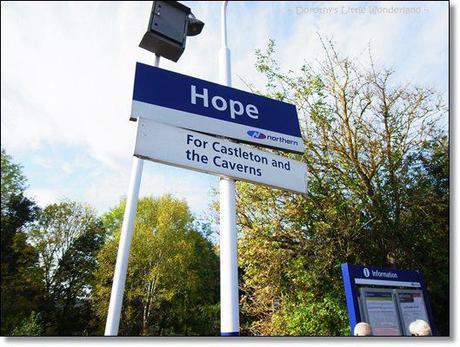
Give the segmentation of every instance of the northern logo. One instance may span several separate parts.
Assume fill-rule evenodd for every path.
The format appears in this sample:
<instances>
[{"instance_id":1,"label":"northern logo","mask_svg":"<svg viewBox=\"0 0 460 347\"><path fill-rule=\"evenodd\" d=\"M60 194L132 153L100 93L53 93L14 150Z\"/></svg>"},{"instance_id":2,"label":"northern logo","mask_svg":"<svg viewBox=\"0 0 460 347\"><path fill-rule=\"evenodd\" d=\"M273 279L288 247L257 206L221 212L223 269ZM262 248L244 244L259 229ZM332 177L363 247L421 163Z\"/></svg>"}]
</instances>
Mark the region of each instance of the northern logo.
<instances>
[{"instance_id":1,"label":"northern logo","mask_svg":"<svg viewBox=\"0 0 460 347\"><path fill-rule=\"evenodd\" d=\"M247 135L253 138L258 139L266 139L267 136L264 134L258 131L254 130L249 130L248 132L247 130Z\"/></svg>"}]
</instances>

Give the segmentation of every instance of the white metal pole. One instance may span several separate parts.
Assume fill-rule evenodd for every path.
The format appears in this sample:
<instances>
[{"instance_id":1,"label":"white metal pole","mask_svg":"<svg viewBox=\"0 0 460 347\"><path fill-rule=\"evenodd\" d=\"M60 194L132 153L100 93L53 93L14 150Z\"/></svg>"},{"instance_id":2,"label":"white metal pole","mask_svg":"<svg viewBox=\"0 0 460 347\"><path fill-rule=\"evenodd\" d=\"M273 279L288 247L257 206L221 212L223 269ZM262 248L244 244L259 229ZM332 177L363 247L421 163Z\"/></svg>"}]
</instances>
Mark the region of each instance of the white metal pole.
<instances>
[{"instance_id":1,"label":"white metal pole","mask_svg":"<svg viewBox=\"0 0 460 347\"><path fill-rule=\"evenodd\" d=\"M143 160L137 157L133 157L130 181L128 191L120 238L116 262L112 288L107 318L104 336L116 336L118 332L122 304L127 271L130 248L132 237L137 206L141 180L143 167ZM155 55L155 66L159 66L160 56Z\"/></svg>"},{"instance_id":2,"label":"white metal pole","mask_svg":"<svg viewBox=\"0 0 460 347\"><path fill-rule=\"evenodd\" d=\"M221 312L221 336L234 336L239 335L239 310L238 277L237 244L236 215L236 199L235 180L228 178L221 178L219 186L220 188L220 290ZM227 45L226 16L226 12L228 1L223 1L221 9L221 26L222 44L219 54L219 65L220 79L221 83L231 87L231 72L230 51Z\"/></svg>"}]
</instances>

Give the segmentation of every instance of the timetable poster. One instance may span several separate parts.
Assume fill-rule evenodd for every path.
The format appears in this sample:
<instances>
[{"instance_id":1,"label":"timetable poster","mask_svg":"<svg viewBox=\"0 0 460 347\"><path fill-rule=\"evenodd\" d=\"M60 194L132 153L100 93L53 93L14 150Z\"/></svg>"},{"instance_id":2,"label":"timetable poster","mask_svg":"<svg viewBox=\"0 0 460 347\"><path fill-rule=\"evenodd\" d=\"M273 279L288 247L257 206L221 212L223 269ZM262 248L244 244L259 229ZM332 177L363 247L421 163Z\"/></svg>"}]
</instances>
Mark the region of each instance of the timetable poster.
<instances>
[{"instance_id":1,"label":"timetable poster","mask_svg":"<svg viewBox=\"0 0 460 347\"><path fill-rule=\"evenodd\" d=\"M368 322L371 325L373 336L400 336L402 335L399 324L399 319L395 301L391 290L380 290L364 289L362 291L365 309L367 314Z\"/></svg>"},{"instance_id":2,"label":"timetable poster","mask_svg":"<svg viewBox=\"0 0 460 347\"><path fill-rule=\"evenodd\" d=\"M405 331L405 335L410 335L409 329L409 325L415 320L420 319L429 322L426 311L425 304L422 291L410 291L398 290L398 297L399 305Z\"/></svg>"}]
</instances>

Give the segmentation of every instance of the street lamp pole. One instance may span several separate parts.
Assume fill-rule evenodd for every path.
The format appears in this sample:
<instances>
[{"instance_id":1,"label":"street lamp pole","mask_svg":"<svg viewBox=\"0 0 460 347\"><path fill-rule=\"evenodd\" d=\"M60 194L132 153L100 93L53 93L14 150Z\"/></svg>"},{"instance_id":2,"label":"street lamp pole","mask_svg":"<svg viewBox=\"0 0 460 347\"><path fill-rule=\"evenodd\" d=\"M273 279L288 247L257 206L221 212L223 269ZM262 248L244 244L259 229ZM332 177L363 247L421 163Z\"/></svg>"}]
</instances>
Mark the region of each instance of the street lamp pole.
<instances>
[{"instance_id":1,"label":"street lamp pole","mask_svg":"<svg viewBox=\"0 0 460 347\"><path fill-rule=\"evenodd\" d=\"M219 184L220 192L220 290L221 312L221 336L235 336L239 335L239 310L238 277L237 244L236 215L236 196L235 181L227 177L222 177ZM220 82L227 86L231 86L231 70L230 51L227 44L226 12L228 1L223 1L221 9L221 47L219 53L219 72Z\"/></svg>"}]
</instances>

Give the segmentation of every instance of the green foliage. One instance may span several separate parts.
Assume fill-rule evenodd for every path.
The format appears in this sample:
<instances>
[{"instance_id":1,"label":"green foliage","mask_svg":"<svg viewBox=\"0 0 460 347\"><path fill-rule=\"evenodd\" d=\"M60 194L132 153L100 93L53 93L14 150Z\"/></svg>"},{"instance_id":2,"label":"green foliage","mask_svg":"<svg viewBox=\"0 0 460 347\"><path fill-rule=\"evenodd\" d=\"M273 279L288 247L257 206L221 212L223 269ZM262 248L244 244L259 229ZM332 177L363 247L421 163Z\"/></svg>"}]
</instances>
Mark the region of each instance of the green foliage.
<instances>
[{"instance_id":1,"label":"green foliage","mask_svg":"<svg viewBox=\"0 0 460 347\"><path fill-rule=\"evenodd\" d=\"M60 203L49 205L40 213L36 221L28 230L28 236L38 253L43 274L42 279L44 286L44 295L41 307L45 326L45 334L50 335L66 335L87 333L87 322L92 313L88 302L94 279L94 273L96 266L96 256L104 240L104 230L94 210L88 206L73 201L65 201Z\"/></svg>"},{"instance_id":2,"label":"green foliage","mask_svg":"<svg viewBox=\"0 0 460 347\"><path fill-rule=\"evenodd\" d=\"M279 312L274 313L272 320L273 330L272 335L278 335L283 336L287 335L302 336L330 336L332 332L336 332L337 327L343 327L337 331L338 335L347 335L349 332L346 312L342 302L344 298L336 293L327 292L324 296L316 296L311 292L299 291L297 300L292 302L288 301Z\"/></svg>"},{"instance_id":3,"label":"green foliage","mask_svg":"<svg viewBox=\"0 0 460 347\"><path fill-rule=\"evenodd\" d=\"M13 336L38 336L42 335L43 330L42 325L42 321L39 314L32 311L31 315L20 323L21 324L14 329L11 334Z\"/></svg>"},{"instance_id":4,"label":"green foliage","mask_svg":"<svg viewBox=\"0 0 460 347\"><path fill-rule=\"evenodd\" d=\"M193 221L186 203L167 195L157 199L145 198L139 200L130 252L121 323L119 333L123 335L200 335L217 334L216 322L219 313L216 309L218 297L218 259L212 248L212 244L191 226ZM98 280L93 297L102 328L106 318L118 243L125 202L123 201L104 216L104 223L113 237L106 242L98 257L99 265L96 275Z\"/></svg>"},{"instance_id":5,"label":"green foliage","mask_svg":"<svg viewBox=\"0 0 460 347\"><path fill-rule=\"evenodd\" d=\"M449 284L448 266L449 262L449 146L447 136L441 136L423 144L422 149L416 156L417 164L411 175L415 183L410 190L410 197L409 208L402 214L403 220L402 225L405 242L412 245L401 257L407 267L417 269L423 273L430 297L434 317L438 330L444 335L448 335L449 327L449 315L450 305L448 292Z\"/></svg>"},{"instance_id":6,"label":"green foliage","mask_svg":"<svg viewBox=\"0 0 460 347\"><path fill-rule=\"evenodd\" d=\"M445 115L445 109L432 90L408 85L398 86L391 80L392 70L377 70L371 61L367 70L337 53L331 43L324 43L324 61L314 66L305 64L298 73L281 71L275 59L275 44L271 40L265 52L258 50L256 68L267 77L266 95L296 104L301 121L306 150L304 155L288 155L306 163L308 168L308 195L303 196L238 182L238 218L240 229L239 258L242 275L242 326L244 334L267 335L321 335L336 336L349 334L340 268L341 263L348 262L378 266L418 269L424 273L440 333L448 334L449 263L448 258L448 218L449 204L447 140L436 121Z\"/></svg>"},{"instance_id":7,"label":"green foliage","mask_svg":"<svg viewBox=\"0 0 460 347\"><path fill-rule=\"evenodd\" d=\"M103 334L121 226L125 205L124 200L99 219L91 207L76 202L68 201L49 205L41 211L23 194L26 182L19 165L13 163L2 149L2 219L1 228L2 246L1 326L2 334L18 336L53 335L84 335ZM158 199L146 198L140 200L131 250L122 321L119 333L126 335L217 335L219 331L218 276L219 262L209 238L209 226L195 222L185 202L166 196Z\"/></svg>"},{"instance_id":8,"label":"green foliage","mask_svg":"<svg viewBox=\"0 0 460 347\"><path fill-rule=\"evenodd\" d=\"M11 333L12 329L29 316L31 310L38 309L42 287L40 280L41 273L37 263L38 257L35 248L28 243L23 228L32 221L38 211L34 202L24 196L24 191L26 182L19 165L13 163L12 159L2 148L1 155L1 261L1 335L7 335Z\"/></svg>"},{"instance_id":9,"label":"green foliage","mask_svg":"<svg viewBox=\"0 0 460 347\"><path fill-rule=\"evenodd\" d=\"M26 184L26 180L24 175L23 175L21 166L13 162L11 156L8 155L2 147L1 152L1 191L2 211L2 215L6 213L5 209L8 205L8 203L11 197L21 195L24 191Z\"/></svg>"}]
</instances>

